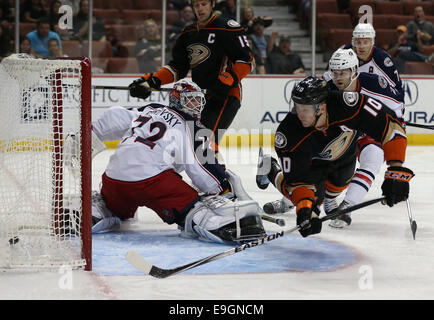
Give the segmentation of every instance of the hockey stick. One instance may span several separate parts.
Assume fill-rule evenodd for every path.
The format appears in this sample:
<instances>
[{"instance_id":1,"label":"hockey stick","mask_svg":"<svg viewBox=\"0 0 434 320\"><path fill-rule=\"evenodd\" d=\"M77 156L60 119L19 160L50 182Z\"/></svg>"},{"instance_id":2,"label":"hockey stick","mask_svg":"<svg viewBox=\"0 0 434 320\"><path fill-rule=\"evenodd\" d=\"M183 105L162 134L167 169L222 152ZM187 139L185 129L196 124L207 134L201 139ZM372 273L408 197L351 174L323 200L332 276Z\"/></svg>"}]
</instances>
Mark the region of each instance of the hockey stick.
<instances>
[{"instance_id":1,"label":"hockey stick","mask_svg":"<svg viewBox=\"0 0 434 320\"><path fill-rule=\"evenodd\" d=\"M133 250L129 250L126 255L126 259L132 266L145 273L157 278L165 278L188 270L196 267L222 258L231 255L241 252L249 248L259 246L293 232L299 230L302 226L298 225L288 230L282 230L276 233L271 234L259 239L248 242L236 247L214 255L171 269L164 269L153 265ZM340 210L321 218L322 222L335 218L343 214L360 209L381 201L385 199L385 197L375 199L366 201L350 207Z\"/></svg>"},{"instance_id":2,"label":"hockey stick","mask_svg":"<svg viewBox=\"0 0 434 320\"><path fill-rule=\"evenodd\" d=\"M262 214L260 216L263 220L274 223L282 227L285 226L285 220L281 218L276 218L272 217Z\"/></svg>"},{"instance_id":3,"label":"hockey stick","mask_svg":"<svg viewBox=\"0 0 434 320\"><path fill-rule=\"evenodd\" d=\"M434 125L426 125L414 123L409 122L405 122L406 125L408 126L421 128L425 129L434 130Z\"/></svg>"},{"instance_id":4,"label":"hockey stick","mask_svg":"<svg viewBox=\"0 0 434 320\"><path fill-rule=\"evenodd\" d=\"M129 87L127 86L110 86L98 85L96 86L92 86L92 89L99 89L116 90L129 90ZM154 91L158 91L169 92L174 88L160 88L159 90L153 89L151 90Z\"/></svg>"},{"instance_id":5,"label":"hockey stick","mask_svg":"<svg viewBox=\"0 0 434 320\"><path fill-rule=\"evenodd\" d=\"M411 230L412 232L413 238L415 241L415 236L417 228L417 224L415 220L413 220L410 204L408 198L406 201L407 211L410 223Z\"/></svg>"}]
</instances>

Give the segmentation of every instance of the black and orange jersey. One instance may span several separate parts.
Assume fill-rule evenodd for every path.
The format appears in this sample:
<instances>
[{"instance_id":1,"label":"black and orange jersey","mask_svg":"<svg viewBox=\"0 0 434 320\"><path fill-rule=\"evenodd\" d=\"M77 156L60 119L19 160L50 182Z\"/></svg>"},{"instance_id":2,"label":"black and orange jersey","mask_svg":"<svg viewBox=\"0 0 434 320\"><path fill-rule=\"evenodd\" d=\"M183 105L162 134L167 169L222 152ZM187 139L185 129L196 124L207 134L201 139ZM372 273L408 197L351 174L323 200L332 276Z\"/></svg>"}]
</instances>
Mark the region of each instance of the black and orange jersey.
<instances>
[{"instance_id":1,"label":"black and orange jersey","mask_svg":"<svg viewBox=\"0 0 434 320\"><path fill-rule=\"evenodd\" d=\"M228 19L224 17L214 15L206 26L199 26L196 22L185 27L183 31L179 36L174 46L172 53L172 60L164 67L166 76L170 72L173 79L163 80L163 84L175 81L185 77L191 68L192 80L196 83L203 89L210 88L217 80L219 73L226 71L233 71L237 76L239 81L252 71L254 67L254 59L244 30L236 21Z\"/></svg>"},{"instance_id":2,"label":"black and orange jersey","mask_svg":"<svg viewBox=\"0 0 434 320\"><path fill-rule=\"evenodd\" d=\"M277 129L275 136L275 149L281 164L284 178L274 184L296 205L302 198L313 197L314 184L317 179L316 172L311 168L320 162L326 162L345 161L346 157L351 159L356 151L356 142L358 133L365 133L377 141L382 143L386 161L400 161L404 163L407 141L404 127L394 112L378 101L368 96L354 92L331 91L326 101L327 107L327 125L323 128L303 127L296 114L288 113Z\"/></svg>"}]
</instances>

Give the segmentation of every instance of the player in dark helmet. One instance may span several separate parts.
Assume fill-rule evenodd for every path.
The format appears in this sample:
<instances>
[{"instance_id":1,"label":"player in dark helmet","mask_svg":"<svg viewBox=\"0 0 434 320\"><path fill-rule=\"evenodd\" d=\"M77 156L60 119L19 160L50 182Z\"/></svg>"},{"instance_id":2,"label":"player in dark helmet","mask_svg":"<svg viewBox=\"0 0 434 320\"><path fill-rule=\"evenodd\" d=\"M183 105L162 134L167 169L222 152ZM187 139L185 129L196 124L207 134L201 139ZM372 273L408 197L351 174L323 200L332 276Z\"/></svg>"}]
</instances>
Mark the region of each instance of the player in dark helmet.
<instances>
[{"instance_id":1,"label":"player in dark helmet","mask_svg":"<svg viewBox=\"0 0 434 320\"><path fill-rule=\"evenodd\" d=\"M275 135L275 149L280 161L267 157L272 160L267 167L272 169L267 173L260 166L257 179L258 187L265 189L270 182L297 207L297 224L303 226L299 232L304 236L321 232L320 212L319 208L325 197L335 197L345 190L355 170L357 152L356 145L357 132L363 132L382 143L386 161L389 166L382 187L387 204L391 206L408 198L410 180L413 176L413 171L401 166L404 161L407 142L405 131L401 122L391 110L381 103L363 94L352 92L333 91L328 88L325 81L312 77L307 77L295 86L292 92L293 109L280 124Z\"/></svg>"}]
</instances>

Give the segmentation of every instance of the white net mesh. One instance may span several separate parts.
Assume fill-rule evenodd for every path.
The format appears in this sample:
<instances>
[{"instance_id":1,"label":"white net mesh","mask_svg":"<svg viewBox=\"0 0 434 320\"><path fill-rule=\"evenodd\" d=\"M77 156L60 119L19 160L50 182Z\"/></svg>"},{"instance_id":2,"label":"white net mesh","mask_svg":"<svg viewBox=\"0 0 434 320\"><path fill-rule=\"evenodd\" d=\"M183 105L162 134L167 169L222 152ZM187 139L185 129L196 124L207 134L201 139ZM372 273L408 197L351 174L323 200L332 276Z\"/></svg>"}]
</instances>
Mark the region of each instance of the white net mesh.
<instances>
[{"instance_id":1,"label":"white net mesh","mask_svg":"<svg viewBox=\"0 0 434 320\"><path fill-rule=\"evenodd\" d=\"M72 147L64 145L68 133L75 133L75 138L71 143L80 142L81 122L81 67L80 60L51 60L33 59L20 55L12 55L3 60L0 65L0 118L2 122L0 129L0 268L35 267L52 267L66 265L77 267L86 264L81 254L82 243L81 234L81 180L72 174L69 165L73 159L80 159L80 148L76 145ZM80 161L73 161L75 172L80 172Z\"/></svg>"}]
</instances>

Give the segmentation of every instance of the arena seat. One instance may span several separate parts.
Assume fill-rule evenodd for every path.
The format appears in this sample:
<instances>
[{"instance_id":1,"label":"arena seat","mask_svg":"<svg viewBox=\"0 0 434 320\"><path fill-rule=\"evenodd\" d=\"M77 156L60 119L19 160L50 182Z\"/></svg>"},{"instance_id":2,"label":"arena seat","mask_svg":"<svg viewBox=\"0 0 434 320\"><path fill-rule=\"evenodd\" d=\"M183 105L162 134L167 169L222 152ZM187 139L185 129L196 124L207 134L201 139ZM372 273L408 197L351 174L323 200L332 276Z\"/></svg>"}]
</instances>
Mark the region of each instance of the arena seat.
<instances>
[{"instance_id":1,"label":"arena seat","mask_svg":"<svg viewBox=\"0 0 434 320\"><path fill-rule=\"evenodd\" d=\"M117 30L119 35L119 38L123 41L136 41L137 39L137 25L132 25L128 24L126 25L114 25L106 26L106 28L113 28Z\"/></svg>"},{"instance_id":2,"label":"arena seat","mask_svg":"<svg viewBox=\"0 0 434 320\"><path fill-rule=\"evenodd\" d=\"M337 1L333 0L320 0L315 4L317 5L316 12L319 13L338 13L338 10Z\"/></svg>"},{"instance_id":3,"label":"arena seat","mask_svg":"<svg viewBox=\"0 0 434 320\"><path fill-rule=\"evenodd\" d=\"M406 24L415 18L413 16L403 15L391 15L389 20L392 29L396 29L397 26L402 25L408 25Z\"/></svg>"},{"instance_id":4,"label":"arena seat","mask_svg":"<svg viewBox=\"0 0 434 320\"><path fill-rule=\"evenodd\" d=\"M396 2L386 1L384 2L376 2L375 4L375 8L374 15L378 13L379 14L384 14L403 15L404 13L404 6L402 2Z\"/></svg>"},{"instance_id":5,"label":"arena seat","mask_svg":"<svg viewBox=\"0 0 434 320\"><path fill-rule=\"evenodd\" d=\"M64 54L68 55L68 57L81 57L82 55L82 51L80 42L77 40L62 40L62 50Z\"/></svg>"},{"instance_id":6,"label":"arena seat","mask_svg":"<svg viewBox=\"0 0 434 320\"><path fill-rule=\"evenodd\" d=\"M125 24L134 24L143 23L144 20L150 18L150 16L151 10L144 10L130 9L127 9L123 10L123 19Z\"/></svg>"},{"instance_id":7,"label":"arena seat","mask_svg":"<svg viewBox=\"0 0 434 320\"><path fill-rule=\"evenodd\" d=\"M373 17L373 25L374 29L392 29L394 28L391 23L390 20L390 15L384 14L374 14Z\"/></svg>"},{"instance_id":8,"label":"arena seat","mask_svg":"<svg viewBox=\"0 0 434 320\"><path fill-rule=\"evenodd\" d=\"M135 57L135 53L136 41L121 41L120 44L121 45L126 48L128 52L128 56L131 57Z\"/></svg>"},{"instance_id":9,"label":"arena seat","mask_svg":"<svg viewBox=\"0 0 434 320\"><path fill-rule=\"evenodd\" d=\"M376 36L375 38L376 46L384 49L386 47L392 42L396 40L396 30L394 29L376 29Z\"/></svg>"},{"instance_id":10,"label":"arena seat","mask_svg":"<svg viewBox=\"0 0 434 320\"><path fill-rule=\"evenodd\" d=\"M136 58L134 57L130 57L126 58L110 58L108 62L108 66L107 67L108 73L139 73L139 66Z\"/></svg>"},{"instance_id":11,"label":"arena seat","mask_svg":"<svg viewBox=\"0 0 434 320\"><path fill-rule=\"evenodd\" d=\"M405 1L403 2L404 8L404 14L407 15L412 15L414 18L414 8L418 6L422 6L424 10L425 15L434 15L434 2L430 1L425 2L415 1Z\"/></svg>"},{"instance_id":12,"label":"arena seat","mask_svg":"<svg viewBox=\"0 0 434 320\"><path fill-rule=\"evenodd\" d=\"M107 8L121 10L127 10L132 9L134 8L133 1L131 0L112 0L108 1L105 1L106 3Z\"/></svg>"},{"instance_id":13,"label":"arena seat","mask_svg":"<svg viewBox=\"0 0 434 320\"><path fill-rule=\"evenodd\" d=\"M109 41L92 41L92 57L100 58L111 57L113 56L113 53L111 45ZM83 41L82 44L82 51L83 55L87 55L88 49L88 41Z\"/></svg>"},{"instance_id":14,"label":"arena seat","mask_svg":"<svg viewBox=\"0 0 434 320\"><path fill-rule=\"evenodd\" d=\"M341 46L346 44L351 43L352 37L352 29L330 29L325 38L324 45L328 50L333 51L337 50Z\"/></svg>"},{"instance_id":15,"label":"arena seat","mask_svg":"<svg viewBox=\"0 0 434 320\"><path fill-rule=\"evenodd\" d=\"M91 62L92 66L92 73L96 74L101 73L107 73L108 59L109 58L92 58Z\"/></svg>"},{"instance_id":16,"label":"arena seat","mask_svg":"<svg viewBox=\"0 0 434 320\"><path fill-rule=\"evenodd\" d=\"M122 22L122 18L120 13L119 10L115 9L95 9L93 10L95 15L96 16L102 19L105 24L117 24Z\"/></svg>"},{"instance_id":17,"label":"arena seat","mask_svg":"<svg viewBox=\"0 0 434 320\"><path fill-rule=\"evenodd\" d=\"M33 31L36 30L36 23L32 23L23 22L19 23L19 35L22 36L26 36L28 33ZM14 27L15 23L14 24L13 22L12 27Z\"/></svg>"},{"instance_id":18,"label":"arena seat","mask_svg":"<svg viewBox=\"0 0 434 320\"><path fill-rule=\"evenodd\" d=\"M176 10L167 10L166 13L166 23L167 25L171 25L178 20L179 20L179 12ZM149 18L155 19L154 20L158 23L160 23L162 20L162 11L160 10L150 10L150 13Z\"/></svg>"},{"instance_id":19,"label":"arena seat","mask_svg":"<svg viewBox=\"0 0 434 320\"><path fill-rule=\"evenodd\" d=\"M134 3L134 8L137 9L162 9L162 4L161 0L135 0Z\"/></svg>"},{"instance_id":20,"label":"arena seat","mask_svg":"<svg viewBox=\"0 0 434 320\"><path fill-rule=\"evenodd\" d=\"M352 24L350 16L347 14L340 14L324 13L320 13L317 18L318 26L318 28L320 28L324 30L328 30L332 28L345 29L352 29Z\"/></svg>"},{"instance_id":21,"label":"arena seat","mask_svg":"<svg viewBox=\"0 0 434 320\"><path fill-rule=\"evenodd\" d=\"M405 65L405 74L434 74L433 66L429 63L425 62L406 62Z\"/></svg>"}]
</instances>

